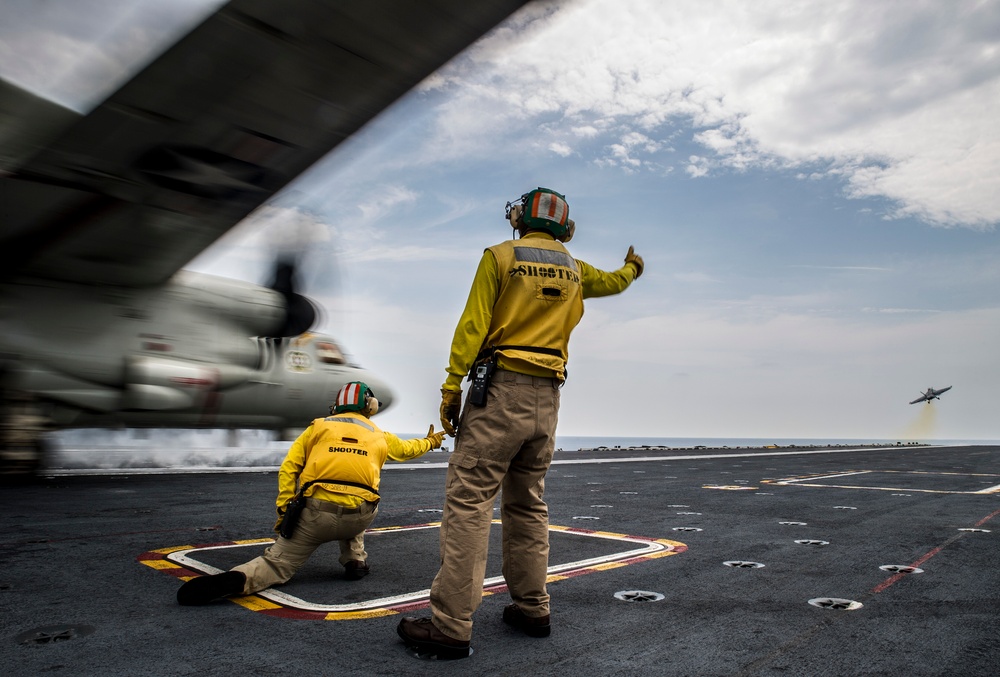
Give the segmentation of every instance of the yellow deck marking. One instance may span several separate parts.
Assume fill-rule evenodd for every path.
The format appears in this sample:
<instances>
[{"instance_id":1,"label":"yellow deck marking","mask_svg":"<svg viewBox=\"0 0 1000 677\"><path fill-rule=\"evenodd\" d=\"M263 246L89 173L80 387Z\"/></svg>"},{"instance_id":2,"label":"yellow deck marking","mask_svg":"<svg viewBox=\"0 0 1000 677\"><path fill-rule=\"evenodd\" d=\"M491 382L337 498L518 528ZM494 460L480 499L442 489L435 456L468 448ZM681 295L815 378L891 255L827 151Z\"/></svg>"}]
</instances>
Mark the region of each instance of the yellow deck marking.
<instances>
[{"instance_id":1,"label":"yellow deck marking","mask_svg":"<svg viewBox=\"0 0 1000 677\"><path fill-rule=\"evenodd\" d=\"M254 611L259 611L267 609L278 609L282 606L269 601L255 595L249 595L251 596L237 597L230 598L234 603Z\"/></svg>"},{"instance_id":2,"label":"yellow deck marking","mask_svg":"<svg viewBox=\"0 0 1000 677\"><path fill-rule=\"evenodd\" d=\"M165 548L157 549L150 552L161 554L171 554L169 553L190 549L194 547L193 545L182 545Z\"/></svg>"},{"instance_id":3,"label":"yellow deck marking","mask_svg":"<svg viewBox=\"0 0 1000 677\"><path fill-rule=\"evenodd\" d=\"M347 604L319 604L306 601L279 590L269 589L252 595L231 598L232 602L251 610L282 618L326 620L344 620L372 618L395 614L427 606L429 598L429 589ZM621 541L624 549L614 553L551 566L546 578L548 582L562 581L582 575L615 569L639 562L675 555L688 549L685 544L675 541L555 525L550 525L550 530L573 536ZM273 542L272 538L258 538L199 546L191 545L158 549L140 556L139 562L158 570L174 570L181 569L208 574L220 573L220 570L195 558L198 552L236 548ZM371 528L368 533L385 533L440 528L441 522L427 524ZM505 588L503 576L495 576L484 580L484 596L495 594ZM176 576L182 580L190 580L194 576ZM492 524L501 524L500 520L492 520Z\"/></svg>"},{"instance_id":4,"label":"yellow deck marking","mask_svg":"<svg viewBox=\"0 0 1000 677\"><path fill-rule=\"evenodd\" d=\"M143 562L152 568L159 570L183 568L179 565L174 563L168 560L150 560L146 562Z\"/></svg>"}]
</instances>

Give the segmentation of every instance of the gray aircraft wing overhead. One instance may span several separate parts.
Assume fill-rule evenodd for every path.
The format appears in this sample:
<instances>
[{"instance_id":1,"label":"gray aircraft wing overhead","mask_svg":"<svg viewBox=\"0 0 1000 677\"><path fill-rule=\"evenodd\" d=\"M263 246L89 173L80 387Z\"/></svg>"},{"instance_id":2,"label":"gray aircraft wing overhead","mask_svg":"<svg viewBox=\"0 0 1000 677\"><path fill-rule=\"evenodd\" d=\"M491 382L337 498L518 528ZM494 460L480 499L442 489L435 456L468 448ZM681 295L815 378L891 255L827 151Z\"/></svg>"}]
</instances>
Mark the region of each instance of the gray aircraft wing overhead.
<instances>
[{"instance_id":1,"label":"gray aircraft wing overhead","mask_svg":"<svg viewBox=\"0 0 1000 677\"><path fill-rule=\"evenodd\" d=\"M3 277L27 276L94 284L138 287L162 283L259 205L372 118L519 7L526 0L232 0L148 66L111 97L33 155L18 151L16 167L7 162L0 174L0 270Z\"/></svg>"}]
</instances>

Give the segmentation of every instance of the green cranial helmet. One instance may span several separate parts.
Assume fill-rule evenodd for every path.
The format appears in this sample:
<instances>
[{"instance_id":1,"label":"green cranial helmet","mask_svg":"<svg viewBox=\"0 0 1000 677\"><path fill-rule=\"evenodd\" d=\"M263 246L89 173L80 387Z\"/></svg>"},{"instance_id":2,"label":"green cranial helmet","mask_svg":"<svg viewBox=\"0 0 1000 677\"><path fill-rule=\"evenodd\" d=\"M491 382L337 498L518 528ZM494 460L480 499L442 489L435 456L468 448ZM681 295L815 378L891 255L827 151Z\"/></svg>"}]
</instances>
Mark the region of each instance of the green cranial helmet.
<instances>
[{"instance_id":1,"label":"green cranial helmet","mask_svg":"<svg viewBox=\"0 0 1000 677\"><path fill-rule=\"evenodd\" d=\"M333 415L347 412L358 412L370 416L374 415L378 410L379 402L367 384L358 381L348 383L339 390L335 403L331 407Z\"/></svg>"},{"instance_id":2,"label":"green cranial helmet","mask_svg":"<svg viewBox=\"0 0 1000 677\"><path fill-rule=\"evenodd\" d=\"M521 196L519 205L507 202L507 217L515 228L530 230L543 230L550 233L557 239L561 240L567 236L570 222L568 205L563 195L549 189L540 187Z\"/></svg>"}]
</instances>

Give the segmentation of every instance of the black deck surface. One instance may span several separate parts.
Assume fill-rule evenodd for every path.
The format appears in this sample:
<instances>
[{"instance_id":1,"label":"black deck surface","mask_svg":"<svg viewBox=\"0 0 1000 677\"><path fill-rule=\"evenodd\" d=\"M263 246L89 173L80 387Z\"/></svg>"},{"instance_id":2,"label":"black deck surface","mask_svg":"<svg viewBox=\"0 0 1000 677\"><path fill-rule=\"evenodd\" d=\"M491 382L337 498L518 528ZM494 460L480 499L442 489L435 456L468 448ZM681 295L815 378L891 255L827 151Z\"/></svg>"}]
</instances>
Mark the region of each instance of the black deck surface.
<instances>
[{"instance_id":1,"label":"black deck surface","mask_svg":"<svg viewBox=\"0 0 1000 677\"><path fill-rule=\"evenodd\" d=\"M499 615L510 598L502 592L485 597L476 617L471 658L450 662L421 660L408 653L395 635L398 614L343 620L309 620L257 612L229 600L197 609L176 605L177 567L159 550L270 537L276 473L97 476L58 476L33 486L0 487L0 673L7 675L225 675L248 674L369 675L1000 675L1000 493L978 493L1000 486L1000 447L942 447L768 449L628 450L558 453L545 487L551 525L672 541L679 553L617 565L551 582L553 632L548 639L530 639L504 626ZM312 604L335 605L405 595L428 588L436 570L439 531L431 529L374 532L367 540L372 574L358 582L343 581L336 545L327 544L281 592ZM446 454L432 454L413 464L385 469L377 528L414 526L440 520ZM608 555L637 545L560 531L552 534L552 565ZM207 566L226 568L260 553L264 544L191 553ZM853 611L810 606L814 598L847 599L864 605ZM663 594L661 601L623 602L615 593L638 590ZM494 533L488 575L499 575L499 538ZM881 565L917 565L923 573L893 574ZM62 641L29 641L41 627L47 635L69 635ZM725 567L725 561L760 562L760 568ZM799 544L796 540L827 541L826 545Z\"/></svg>"}]
</instances>

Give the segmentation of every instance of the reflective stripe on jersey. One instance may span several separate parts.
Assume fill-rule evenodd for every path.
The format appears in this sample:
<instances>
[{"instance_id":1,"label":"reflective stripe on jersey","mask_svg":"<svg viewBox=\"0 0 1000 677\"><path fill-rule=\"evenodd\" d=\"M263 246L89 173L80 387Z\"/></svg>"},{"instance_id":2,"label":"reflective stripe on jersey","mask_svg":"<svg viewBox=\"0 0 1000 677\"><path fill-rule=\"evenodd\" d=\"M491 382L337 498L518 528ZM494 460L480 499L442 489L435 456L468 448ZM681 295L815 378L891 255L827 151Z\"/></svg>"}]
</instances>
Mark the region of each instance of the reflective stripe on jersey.
<instances>
[{"instance_id":1,"label":"reflective stripe on jersey","mask_svg":"<svg viewBox=\"0 0 1000 677\"><path fill-rule=\"evenodd\" d=\"M520 261L534 263L563 266L577 272L577 265L575 260L566 252L555 251L528 246L518 246L514 248L515 260Z\"/></svg>"},{"instance_id":2,"label":"reflective stripe on jersey","mask_svg":"<svg viewBox=\"0 0 1000 677\"><path fill-rule=\"evenodd\" d=\"M376 430L375 425L350 417L344 417L332 416L324 419L325 421L332 422L338 422L347 423L364 427L370 431L375 432Z\"/></svg>"}]
</instances>

